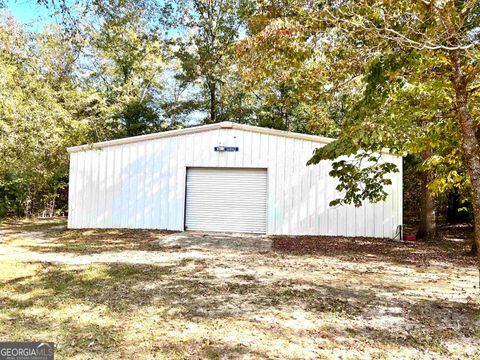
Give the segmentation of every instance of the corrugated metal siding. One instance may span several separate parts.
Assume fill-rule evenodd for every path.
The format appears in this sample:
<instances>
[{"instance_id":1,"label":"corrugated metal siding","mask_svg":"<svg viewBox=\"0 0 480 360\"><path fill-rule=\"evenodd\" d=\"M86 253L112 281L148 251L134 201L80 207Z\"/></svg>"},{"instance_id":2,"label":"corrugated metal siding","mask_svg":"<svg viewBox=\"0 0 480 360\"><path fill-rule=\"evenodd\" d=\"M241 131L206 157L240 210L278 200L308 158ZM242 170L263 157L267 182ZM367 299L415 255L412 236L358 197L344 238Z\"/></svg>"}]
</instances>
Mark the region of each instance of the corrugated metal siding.
<instances>
[{"instance_id":1,"label":"corrugated metal siding","mask_svg":"<svg viewBox=\"0 0 480 360\"><path fill-rule=\"evenodd\" d=\"M393 183L387 190L390 195L385 202L365 205L359 208L353 206L329 207L329 202L339 196L335 188L337 181L328 175L332 165L327 160L313 166L305 166L315 148L323 145L312 141L235 129L217 129L208 131L107 147L101 150L88 150L71 153L69 201L69 228L108 228L115 227L184 230L186 167L268 168L267 234L314 234L360 236L393 237L397 224L402 224L402 172L391 175ZM239 152L214 152L214 145L239 146ZM382 154L383 160L397 164L401 171L402 158Z\"/></svg>"},{"instance_id":2,"label":"corrugated metal siding","mask_svg":"<svg viewBox=\"0 0 480 360\"><path fill-rule=\"evenodd\" d=\"M185 221L187 230L236 232L266 233L267 191L267 171L262 169L202 168L188 168L187 173L186 208L186 216Z\"/></svg>"}]
</instances>

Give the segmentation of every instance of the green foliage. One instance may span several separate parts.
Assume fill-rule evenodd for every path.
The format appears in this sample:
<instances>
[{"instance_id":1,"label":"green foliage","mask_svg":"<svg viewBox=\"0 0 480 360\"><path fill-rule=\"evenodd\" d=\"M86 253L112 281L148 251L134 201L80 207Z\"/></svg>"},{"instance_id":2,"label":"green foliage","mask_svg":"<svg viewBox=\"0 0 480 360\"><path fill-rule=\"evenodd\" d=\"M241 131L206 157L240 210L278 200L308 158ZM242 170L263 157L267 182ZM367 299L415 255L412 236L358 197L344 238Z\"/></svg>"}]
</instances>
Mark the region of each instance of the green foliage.
<instances>
[{"instance_id":1,"label":"green foliage","mask_svg":"<svg viewBox=\"0 0 480 360\"><path fill-rule=\"evenodd\" d=\"M343 120L342 108L348 98L347 92L328 91L325 87L327 84L325 71L322 71L321 64L325 57L321 47L321 39L310 34L299 21L293 21L283 17L281 9L276 9L259 7L251 11L248 24L250 36L237 44L237 53L241 78L245 85L253 94L250 100L250 105L254 110L253 124L298 132L317 133L324 135L335 135L339 125Z\"/></svg>"},{"instance_id":2,"label":"green foliage","mask_svg":"<svg viewBox=\"0 0 480 360\"><path fill-rule=\"evenodd\" d=\"M214 0L210 1L196 0L187 0L177 2L175 15L179 25L177 30L182 32L182 36L177 36L171 40L173 53L178 62L176 78L184 87L189 87L195 95L195 100L189 99L182 101L183 110L191 113L196 112L209 115L202 116L201 121L210 123L227 120L239 115L237 106L242 99L229 90L234 71L232 55L233 46L239 36L241 25L239 14L241 2L234 0Z\"/></svg>"},{"instance_id":3,"label":"green foliage","mask_svg":"<svg viewBox=\"0 0 480 360\"><path fill-rule=\"evenodd\" d=\"M339 179L339 184L336 188L343 196L343 198L336 199L330 202L330 206L353 203L356 207L360 207L364 201L376 202L386 200L388 194L385 190L385 187L392 184L391 180L385 176L393 172L398 172L396 165L391 163L384 163L380 162L380 156L374 156L362 154L355 156L355 161L341 160L335 161L329 174ZM362 160L366 160L368 165L362 166Z\"/></svg>"},{"instance_id":4,"label":"green foliage","mask_svg":"<svg viewBox=\"0 0 480 360\"><path fill-rule=\"evenodd\" d=\"M68 157L66 147L86 143L165 130L172 125L162 117L157 100L162 89L162 74L164 67L164 45L152 21L153 9L150 1L113 0L105 2L85 3L74 12L63 2L56 4L46 1L42 3L61 12L65 17L61 26L46 26L42 31L30 32L26 30L11 17L1 18L0 25L0 150L2 154L0 160L0 215L42 213L46 208L48 214L53 214L55 208L65 209L68 183Z\"/></svg>"},{"instance_id":5,"label":"green foliage","mask_svg":"<svg viewBox=\"0 0 480 360\"><path fill-rule=\"evenodd\" d=\"M90 58L86 69L82 70L88 74L87 85L100 94L94 113L96 124L96 135L98 140L137 135L164 130L168 126L157 111L156 103L158 94L162 89L161 75L164 67L163 57L164 49L162 42L147 21L147 13L143 3L130 0L114 0L116 1L95 3L92 12L89 16L93 21L86 27L84 37L88 42L82 52L89 54ZM95 66L90 70L91 65Z\"/></svg>"},{"instance_id":6,"label":"green foliage","mask_svg":"<svg viewBox=\"0 0 480 360\"><path fill-rule=\"evenodd\" d=\"M419 162L415 171L432 171L435 175L429 187L436 196L458 190L466 195L472 188L465 163L452 71L451 54L456 45L462 52L462 68L468 77L469 110L475 120L479 118L479 6L477 1L432 3L403 0L393 2L373 1L310 2L302 0L265 1L261 0L180 0L171 4L154 0L83 1L74 9L66 1L54 2L42 0L43 4L63 15L63 25L28 34L12 20L4 18L0 35L0 149L3 155L0 161L1 187L5 206L15 212L34 198L36 203L52 201L66 190L67 158L65 146L142 134L180 127L192 121L205 123L227 120L286 130L336 137L336 141L316 150L309 164L333 160L332 175L341 182L337 189L345 196L332 204L373 202L385 199L384 186L389 185L389 173L398 171L393 164L386 163L378 156L386 148L395 155L412 154Z\"/></svg>"},{"instance_id":7,"label":"green foliage","mask_svg":"<svg viewBox=\"0 0 480 360\"><path fill-rule=\"evenodd\" d=\"M435 176L429 188L437 195L454 189L469 188L469 181L464 166L464 155L461 149L461 136L455 104L455 92L451 82L452 71L450 55L454 46L447 47L454 39L465 56L465 72L474 90L478 83L478 46L474 46L479 34L475 29L480 23L478 2L448 2L437 3L402 1L393 2L371 1L351 1L315 3L293 0L273 4L259 0L253 2L250 8L249 26L250 36L242 42L238 52L248 70L247 75L255 86L264 83L265 89L273 89L271 78L280 79L282 85L294 83L294 98L311 110L306 115L308 123L317 122L317 126L311 127L316 133L337 135L338 140L316 150L309 164L314 164L324 160L333 160L333 170L331 174L341 180L339 188L345 196L334 203L353 203L357 205L363 200L378 201L384 198L380 185L388 184L388 172L396 170L392 164L378 167L363 166L357 158L360 151L376 155L386 148L397 155L414 154L423 159L417 170L433 170ZM473 90L470 107L473 115L478 113L478 92ZM353 160L349 163L337 158L350 155ZM324 111L335 104L338 108L333 111ZM323 111L315 110L317 104Z\"/></svg>"},{"instance_id":8,"label":"green foliage","mask_svg":"<svg viewBox=\"0 0 480 360\"><path fill-rule=\"evenodd\" d=\"M0 85L0 153L0 181L3 195L0 200L3 214L12 211L18 213L21 205L25 209L42 202L54 201L57 195L66 187L67 159L65 147L88 140L84 135L89 125L75 115L81 110L78 105L84 94L76 90L68 73L72 57L70 43L64 41L57 29L51 28L36 36L27 36L19 25L9 19L2 19L0 23Z\"/></svg>"},{"instance_id":9,"label":"green foliage","mask_svg":"<svg viewBox=\"0 0 480 360\"><path fill-rule=\"evenodd\" d=\"M27 193L28 189L24 177L19 177L12 173L5 173L0 175L0 218L10 214L19 216L23 214L24 204L27 198Z\"/></svg>"}]
</instances>

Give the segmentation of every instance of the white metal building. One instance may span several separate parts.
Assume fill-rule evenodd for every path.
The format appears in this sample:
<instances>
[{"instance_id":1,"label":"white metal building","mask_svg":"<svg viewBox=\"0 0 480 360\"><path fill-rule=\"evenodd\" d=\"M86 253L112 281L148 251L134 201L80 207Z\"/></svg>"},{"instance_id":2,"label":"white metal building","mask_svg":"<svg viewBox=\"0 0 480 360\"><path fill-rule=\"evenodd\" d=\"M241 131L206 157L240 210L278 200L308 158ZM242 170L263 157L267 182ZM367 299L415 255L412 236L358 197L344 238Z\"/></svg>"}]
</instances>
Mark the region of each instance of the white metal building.
<instances>
[{"instance_id":1,"label":"white metal building","mask_svg":"<svg viewBox=\"0 0 480 360\"><path fill-rule=\"evenodd\" d=\"M305 166L315 149L333 140L321 137L275 130L227 122L213 124L68 148L70 160L69 213L68 228L139 228L181 230L195 230L300 235L340 235L349 236L394 237L398 225L402 224L402 159L385 153L382 159L396 164L401 172L391 175L393 184L386 189L389 195L385 202L364 205L358 209L353 206L330 207L329 202L338 196L335 179L329 176L331 162L323 161L317 165Z\"/></svg>"}]
</instances>

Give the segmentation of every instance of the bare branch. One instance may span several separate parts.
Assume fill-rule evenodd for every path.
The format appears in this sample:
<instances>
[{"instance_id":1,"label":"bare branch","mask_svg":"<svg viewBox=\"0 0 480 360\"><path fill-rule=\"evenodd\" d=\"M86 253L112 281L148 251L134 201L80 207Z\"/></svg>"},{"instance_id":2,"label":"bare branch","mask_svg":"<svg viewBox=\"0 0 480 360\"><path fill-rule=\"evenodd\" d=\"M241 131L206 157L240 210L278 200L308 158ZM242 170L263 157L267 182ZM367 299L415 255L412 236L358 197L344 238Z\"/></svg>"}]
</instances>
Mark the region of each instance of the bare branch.
<instances>
[{"instance_id":1,"label":"bare branch","mask_svg":"<svg viewBox=\"0 0 480 360\"><path fill-rule=\"evenodd\" d=\"M468 44L452 46L445 45L429 41L425 41L415 40L408 36L396 30L386 26L380 27L376 26L373 22L365 17L354 14L349 14L340 10L339 12L344 16L340 17L333 14L330 10L326 10L326 12L334 23L338 24L340 22L355 27L359 27L364 31L372 33L376 36L380 37L386 40L395 42L400 45L406 46L418 50L444 50L448 51L461 50L467 50L480 45L480 41L474 41ZM351 25L350 19L356 19L361 20L353 25ZM415 33L415 29L412 26L409 30ZM418 35L423 36L425 34L417 32Z\"/></svg>"}]
</instances>

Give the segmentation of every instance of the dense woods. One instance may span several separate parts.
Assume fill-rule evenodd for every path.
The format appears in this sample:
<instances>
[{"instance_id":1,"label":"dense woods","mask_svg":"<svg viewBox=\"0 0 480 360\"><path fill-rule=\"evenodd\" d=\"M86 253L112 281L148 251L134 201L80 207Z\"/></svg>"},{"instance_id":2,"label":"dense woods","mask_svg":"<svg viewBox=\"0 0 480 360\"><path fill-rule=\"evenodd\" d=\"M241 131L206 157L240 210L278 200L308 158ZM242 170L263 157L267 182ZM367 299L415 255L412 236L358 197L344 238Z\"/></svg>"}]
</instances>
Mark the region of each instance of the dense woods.
<instances>
[{"instance_id":1,"label":"dense woods","mask_svg":"<svg viewBox=\"0 0 480 360\"><path fill-rule=\"evenodd\" d=\"M398 171L393 164L381 163L375 153L384 148L405 157L405 213L419 220L411 230L428 239L435 238L435 224L440 218L450 221L476 221L476 247L480 242L480 214L479 41L480 3L475 0L435 2L425 1L321 1L181 0L174 2L122 0L55 2L40 0L39 4L53 15L51 23L39 20L36 26L21 24L0 1L0 41L0 216L51 215L65 213L68 184L68 146L227 120L279 129L336 137L336 141L312 154L311 165L326 159L334 160L331 174L340 180L339 188L345 196L334 201L332 205L384 200L383 185L389 185L388 173ZM340 155L352 155L352 160L336 160Z\"/></svg>"}]
</instances>

